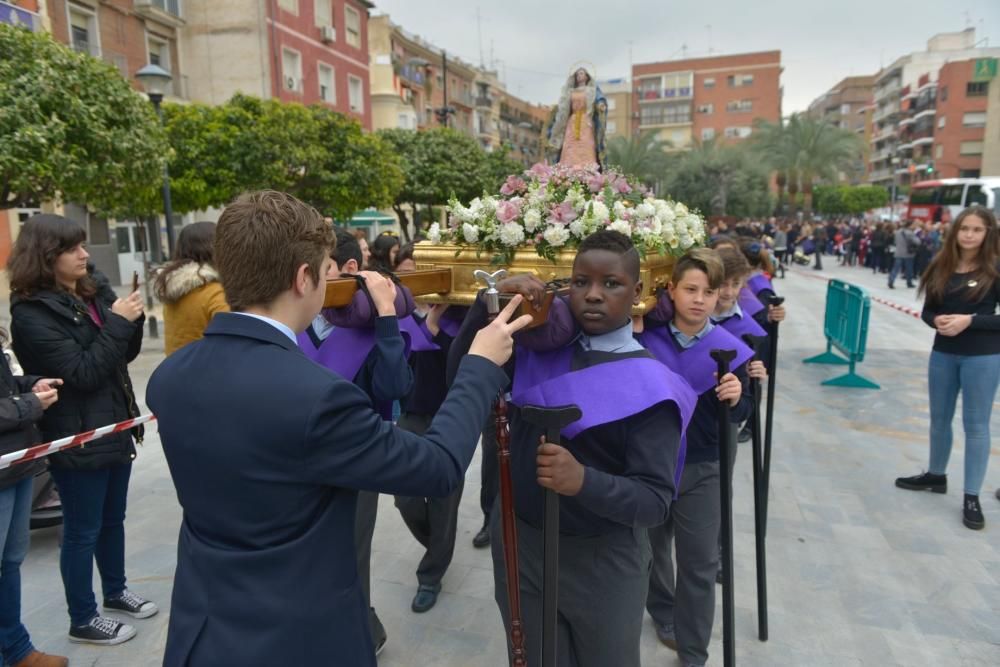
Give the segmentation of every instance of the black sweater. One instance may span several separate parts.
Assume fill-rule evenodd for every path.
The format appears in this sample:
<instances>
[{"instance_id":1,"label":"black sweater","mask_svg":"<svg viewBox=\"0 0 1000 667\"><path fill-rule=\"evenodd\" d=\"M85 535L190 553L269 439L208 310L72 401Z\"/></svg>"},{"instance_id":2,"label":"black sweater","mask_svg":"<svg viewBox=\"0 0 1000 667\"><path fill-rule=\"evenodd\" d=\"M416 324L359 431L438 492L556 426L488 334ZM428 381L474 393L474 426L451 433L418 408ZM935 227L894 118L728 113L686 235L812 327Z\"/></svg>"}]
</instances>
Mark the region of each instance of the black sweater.
<instances>
[{"instance_id":1,"label":"black sweater","mask_svg":"<svg viewBox=\"0 0 1000 667\"><path fill-rule=\"evenodd\" d=\"M436 414L443 403L447 394L446 375L448 356L452 338L441 329L432 340L440 349L411 353L409 362L413 377L412 390L403 402L403 412L412 415L419 415L431 417ZM420 317L414 313L415 318Z\"/></svg>"},{"instance_id":2,"label":"black sweater","mask_svg":"<svg viewBox=\"0 0 1000 667\"><path fill-rule=\"evenodd\" d=\"M969 356L1000 354L1000 315L996 314L997 308L1000 303L1000 280L996 281L993 286L982 299L975 301L968 300L968 294L971 288L966 285L972 274L966 273L956 273L950 278L943 302L933 304L930 298L926 299L921 318L930 326L934 328L934 317L944 314L970 314L974 316L968 328L957 336L944 336L937 334L934 341L933 350L954 355Z\"/></svg>"}]
</instances>

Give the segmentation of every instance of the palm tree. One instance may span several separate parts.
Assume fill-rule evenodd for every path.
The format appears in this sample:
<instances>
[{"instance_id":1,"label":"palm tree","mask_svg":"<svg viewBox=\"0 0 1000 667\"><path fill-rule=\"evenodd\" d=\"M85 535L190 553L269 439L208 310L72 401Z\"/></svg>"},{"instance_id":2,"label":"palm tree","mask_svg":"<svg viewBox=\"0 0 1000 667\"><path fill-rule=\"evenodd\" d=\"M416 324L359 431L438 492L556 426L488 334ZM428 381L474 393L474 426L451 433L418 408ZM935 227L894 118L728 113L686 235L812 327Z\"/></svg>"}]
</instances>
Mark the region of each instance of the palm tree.
<instances>
[{"instance_id":1,"label":"palm tree","mask_svg":"<svg viewBox=\"0 0 1000 667\"><path fill-rule=\"evenodd\" d=\"M615 137L608 143L606 163L626 175L636 178L647 186L657 186L661 181L669 159L665 149L671 146L670 142L658 138L655 131L627 138L620 136Z\"/></svg>"},{"instance_id":2,"label":"palm tree","mask_svg":"<svg viewBox=\"0 0 1000 667\"><path fill-rule=\"evenodd\" d=\"M836 181L839 172L850 169L853 164L862 157L864 149L863 143L857 135L847 130L836 127L824 120L816 119L801 113L796 113L789 117L784 124L775 124L762 121L757 124L752 145L757 154L773 169L784 175L790 195L799 191L803 193L805 210L811 212L813 186L818 180Z\"/></svg>"}]
</instances>

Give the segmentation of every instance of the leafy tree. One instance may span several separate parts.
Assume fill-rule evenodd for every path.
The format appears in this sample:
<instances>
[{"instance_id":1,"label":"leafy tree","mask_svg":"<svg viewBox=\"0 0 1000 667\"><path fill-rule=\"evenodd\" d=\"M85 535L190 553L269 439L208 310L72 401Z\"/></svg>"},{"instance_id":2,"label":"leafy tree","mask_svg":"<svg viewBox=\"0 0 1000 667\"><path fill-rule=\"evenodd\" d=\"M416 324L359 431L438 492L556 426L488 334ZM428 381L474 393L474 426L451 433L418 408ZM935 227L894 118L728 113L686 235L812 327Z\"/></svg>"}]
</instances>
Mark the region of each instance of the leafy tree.
<instances>
[{"instance_id":1,"label":"leafy tree","mask_svg":"<svg viewBox=\"0 0 1000 667\"><path fill-rule=\"evenodd\" d=\"M827 214L844 214L857 215L874 208L887 205L889 197L888 192L882 186L816 186L813 191L815 207L819 212Z\"/></svg>"},{"instance_id":2,"label":"leafy tree","mask_svg":"<svg viewBox=\"0 0 1000 667\"><path fill-rule=\"evenodd\" d=\"M664 179L664 183L667 193L678 201L712 215L755 216L766 214L770 207L770 197L767 174L753 159L744 146L723 144L714 140L696 144L691 151L674 156Z\"/></svg>"},{"instance_id":3,"label":"leafy tree","mask_svg":"<svg viewBox=\"0 0 1000 667\"><path fill-rule=\"evenodd\" d=\"M392 206L398 217L405 240L409 241L413 235L410 228L411 221L404 207L408 205L415 214L421 204L427 209L436 205L444 205L452 195L463 201L468 201L488 191L496 191L500 175L506 168L500 158L491 158L474 139L449 128L436 128L418 132L399 129L380 130L377 134L389 143L401 158L405 184L398 193ZM426 215L424 220L413 220L413 229L417 232L424 228L424 222L432 216ZM518 173L522 169L518 164L510 173Z\"/></svg>"},{"instance_id":4,"label":"leafy tree","mask_svg":"<svg viewBox=\"0 0 1000 667\"><path fill-rule=\"evenodd\" d=\"M632 176L650 187L656 186L661 181L671 157L664 150L671 146L670 142L658 138L656 131L650 131L638 136L626 137L621 136L615 137L609 142L607 150L607 164L628 176Z\"/></svg>"},{"instance_id":5,"label":"leafy tree","mask_svg":"<svg viewBox=\"0 0 1000 667\"><path fill-rule=\"evenodd\" d=\"M799 189L803 193L806 212L812 211L813 187L820 180L835 181L839 172L850 170L863 155L864 147L860 138L850 131L836 127L824 120L816 119L801 113L795 113L782 124L758 120L751 143L759 157L774 170L784 173L789 192L793 196Z\"/></svg>"},{"instance_id":6,"label":"leafy tree","mask_svg":"<svg viewBox=\"0 0 1000 667\"><path fill-rule=\"evenodd\" d=\"M169 149L152 106L125 81L113 66L59 44L48 35L0 24L0 209L26 206L57 198L87 204L106 214L147 214L159 209L145 194L154 190L161 178L163 162Z\"/></svg>"},{"instance_id":7,"label":"leafy tree","mask_svg":"<svg viewBox=\"0 0 1000 667\"><path fill-rule=\"evenodd\" d=\"M402 171L390 145L376 136L364 134L356 121L319 105L309 106L237 95L225 104L213 107L202 105L168 105L165 110L168 135L175 148L175 156L170 165L172 186L176 210L181 212L223 205L244 191L268 188L282 190L295 195L336 219L348 219L361 208L390 206L402 184Z\"/></svg>"}]
</instances>

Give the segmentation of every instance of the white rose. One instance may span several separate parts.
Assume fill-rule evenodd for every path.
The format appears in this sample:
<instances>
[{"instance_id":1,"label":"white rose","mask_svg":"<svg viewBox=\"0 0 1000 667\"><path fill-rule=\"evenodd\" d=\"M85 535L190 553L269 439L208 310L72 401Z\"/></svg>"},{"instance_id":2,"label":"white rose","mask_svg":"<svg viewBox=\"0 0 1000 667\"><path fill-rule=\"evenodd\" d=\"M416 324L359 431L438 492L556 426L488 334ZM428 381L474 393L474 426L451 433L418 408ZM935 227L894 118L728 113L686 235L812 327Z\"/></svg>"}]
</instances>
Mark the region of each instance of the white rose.
<instances>
[{"instance_id":1,"label":"white rose","mask_svg":"<svg viewBox=\"0 0 1000 667\"><path fill-rule=\"evenodd\" d=\"M656 210L654 206L648 200L640 204L636 208L636 212L639 217L644 218L648 218L653 216L656 214Z\"/></svg>"},{"instance_id":2,"label":"white rose","mask_svg":"<svg viewBox=\"0 0 1000 667\"><path fill-rule=\"evenodd\" d=\"M592 211L593 219L598 223L606 221L610 218L610 211L606 205L602 202L596 200L592 202Z\"/></svg>"},{"instance_id":3,"label":"white rose","mask_svg":"<svg viewBox=\"0 0 1000 667\"><path fill-rule=\"evenodd\" d=\"M619 200L614 202L613 209L615 216L619 218L622 218L627 210L627 208L621 200Z\"/></svg>"},{"instance_id":4,"label":"white rose","mask_svg":"<svg viewBox=\"0 0 1000 667\"><path fill-rule=\"evenodd\" d=\"M533 232L541 225L542 219L541 213L538 209L530 208L524 214L524 227L529 232Z\"/></svg>"},{"instance_id":5,"label":"white rose","mask_svg":"<svg viewBox=\"0 0 1000 667\"><path fill-rule=\"evenodd\" d=\"M504 224L500 227L499 234L500 242L505 245L513 247L518 245L524 241L525 237L523 228L517 222L509 222Z\"/></svg>"},{"instance_id":6,"label":"white rose","mask_svg":"<svg viewBox=\"0 0 1000 667\"><path fill-rule=\"evenodd\" d=\"M440 225L440 224L436 222L432 224L428 230L428 238L432 243L437 244L441 242L442 235Z\"/></svg>"},{"instance_id":7,"label":"white rose","mask_svg":"<svg viewBox=\"0 0 1000 667\"><path fill-rule=\"evenodd\" d=\"M569 229L572 234L576 237L582 239L586 234L586 230L582 218L578 218L569 224Z\"/></svg>"},{"instance_id":8,"label":"white rose","mask_svg":"<svg viewBox=\"0 0 1000 667\"><path fill-rule=\"evenodd\" d=\"M662 206L657 208L657 217L662 223L667 224L673 222L676 218L675 212L667 202L663 202Z\"/></svg>"},{"instance_id":9,"label":"white rose","mask_svg":"<svg viewBox=\"0 0 1000 667\"><path fill-rule=\"evenodd\" d=\"M677 217L681 217L686 216L689 212L688 208L682 203L675 203L674 208L674 212Z\"/></svg>"},{"instance_id":10,"label":"white rose","mask_svg":"<svg viewBox=\"0 0 1000 667\"><path fill-rule=\"evenodd\" d=\"M477 197L471 201L468 210L472 217L478 217L482 212L484 208L483 201Z\"/></svg>"},{"instance_id":11,"label":"white rose","mask_svg":"<svg viewBox=\"0 0 1000 667\"><path fill-rule=\"evenodd\" d=\"M608 229L620 232L626 236L631 237L632 231L631 225L628 221L617 219L608 225Z\"/></svg>"},{"instance_id":12,"label":"white rose","mask_svg":"<svg viewBox=\"0 0 1000 667\"><path fill-rule=\"evenodd\" d=\"M467 243L477 243L479 236L479 228L466 222L462 227L463 237Z\"/></svg>"},{"instance_id":13,"label":"white rose","mask_svg":"<svg viewBox=\"0 0 1000 667\"><path fill-rule=\"evenodd\" d=\"M547 228L543 234L543 238L552 246L557 247L564 245L569 238L570 233L563 225L552 225Z\"/></svg>"}]
</instances>

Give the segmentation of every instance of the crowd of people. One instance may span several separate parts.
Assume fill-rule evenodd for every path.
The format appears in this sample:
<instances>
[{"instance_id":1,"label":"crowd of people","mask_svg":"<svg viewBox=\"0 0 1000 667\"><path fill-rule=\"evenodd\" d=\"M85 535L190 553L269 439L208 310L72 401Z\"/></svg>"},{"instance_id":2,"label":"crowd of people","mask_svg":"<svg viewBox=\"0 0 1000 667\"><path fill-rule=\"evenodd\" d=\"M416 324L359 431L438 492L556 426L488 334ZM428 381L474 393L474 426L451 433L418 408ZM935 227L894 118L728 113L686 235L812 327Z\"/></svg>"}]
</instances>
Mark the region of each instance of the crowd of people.
<instances>
[{"instance_id":1,"label":"crowd of people","mask_svg":"<svg viewBox=\"0 0 1000 667\"><path fill-rule=\"evenodd\" d=\"M721 561L720 471L720 438L736 432L751 414L753 381L766 381L775 325L786 317L771 280L800 255L840 254L842 261L914 280L922 247L930 251L919 289L926 297L924 320L938 332L930 364L930 470L895 482L902 488L944 493L956 397L962 393L966 444L963 520L970 529L984 526L978 495L988 462L990 412L1000 376L1000 238L993 213L974 206L945 228L886 227L854 221L826 226L776 219L712 226L710 247L693 249L676 261L669 285L645 317L631 317L641 290L638 253L627 236L608 229L594 233L579 245L567 297L554 299L545 325L528 330L531 316L513 316L520 303L539 306L547 286L527 274L502 280L497 289L515 296L499 314L481 297L468 307L421 304L395 278L415 268L413 246L388 233L371 241L335 227L290 195L269 191L246 194L227 206L218 222L189 225L179 236L176 256L156 277L155 292L164 305L166 359L149 380L146 402L158 418L161 442L183 512L164 665L325 663L372 666L388 638L371 599L371 550L380 493L391 494L409 532L426 550L415 571L414 614L434 608L453 555L464 476L477 447L482 447L482 526L472 544L492 548L496 602L508 634L516 638L502 539L504 519L513 520L519 537L520 603L529 657L541 651L543 492L560 494L560 590L557 634L566 666L638 665L643 613L653 617L658 638L691 667L707 664ZM0 448L7 452L139 415L127 368L142 346L144 305L137 291L120 299L90 263L82 228L60 216L38 215L25 222L10 259L13 347L26 375L0 364ZM47 464L62 497L65 524L60 559L71 641L105 645L124 643L138 631L110 614L148 619L159 607L126 586L124 517L130 476L141 426L31 464L0 471L0 647L4 663L20 667L65 667L67 660L35 651L20 618L20 566L26 553L31 476ZM493 404L499 393L508 399L514 517L501 517ZM524 409L577 403L585 415L552 443ZM348 306L324 309L326 280L351 276L360 286ZM611 403L593 386L613 386L624 376L637 388ZM735 350L730 372L717 378L712 349ZM91 583L96 561L102 590L100 610ZM718 422L722 403L729 404L729 424Z\"/></svg>"}]
</instances>

